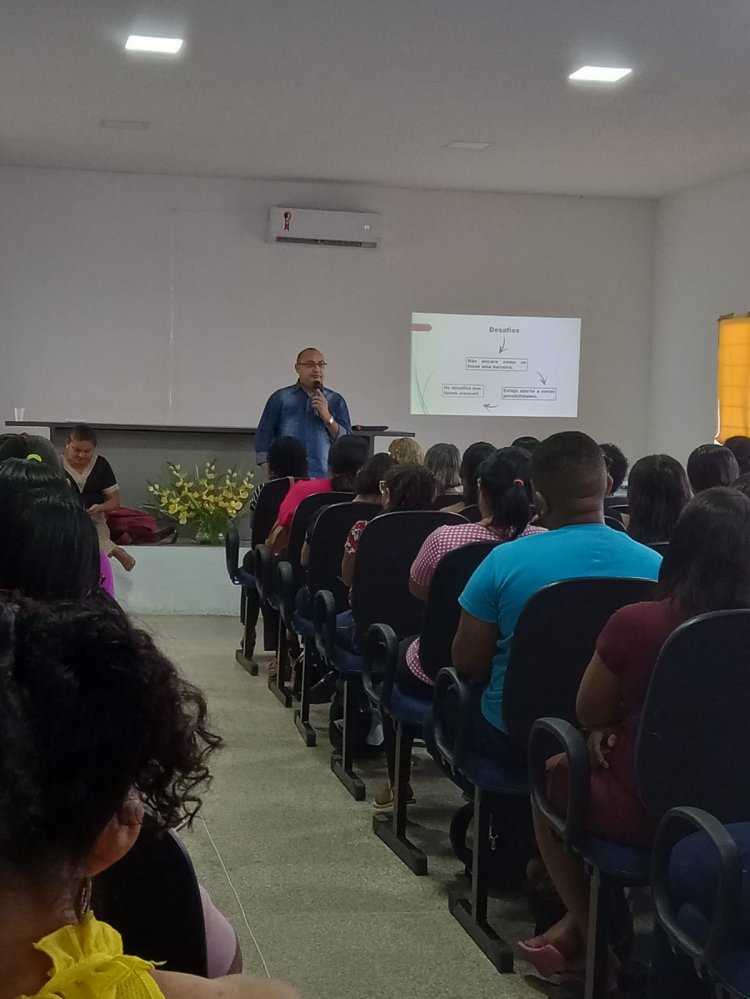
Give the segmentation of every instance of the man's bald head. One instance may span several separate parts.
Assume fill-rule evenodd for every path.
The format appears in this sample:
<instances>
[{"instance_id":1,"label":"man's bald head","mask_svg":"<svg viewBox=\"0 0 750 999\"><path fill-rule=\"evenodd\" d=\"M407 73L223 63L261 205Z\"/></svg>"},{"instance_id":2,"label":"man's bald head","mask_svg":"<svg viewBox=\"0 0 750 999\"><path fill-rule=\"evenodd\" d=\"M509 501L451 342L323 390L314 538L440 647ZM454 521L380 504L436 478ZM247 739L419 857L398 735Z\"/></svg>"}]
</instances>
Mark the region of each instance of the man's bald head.
<instances>
[{"instance_id":1,"label":"man's bald head","mask_svg":"<svg viewBox=\"0 0 750 999\"><path fill-rule=\"evenodd\" d=\"M562 526L567 522L583 522L602 518L603 501L608 489L609 479L602 450L592 438L580 432L563 432L549 437L534 450L531 463L531 477L539 513L554 526Z\"/></svg>"},{"instance_id":2,"label":"man's bald head","mask_svg":"<svg viewBox=\"0 0 750 999\"><path fill-rule=\"evenodd\" d=\"M308 392L312 392L318 383L322 383L325 377L326 367L325 357L319 349L312 347L307 347L298 354L295 368L301 386Z\"/></svg>"},{"instance_id":3,"label":"man's bald head","mask_svg":"<svg viewBox=\"0 0 750 999\"><path fill-rule=\"evenodd\" d=\"M300 351L295 362L297 364L304 360L311 360L316 357L323 358L322 352L318 348L312 347L307 347Z\"/></svg>"}]
</instances>

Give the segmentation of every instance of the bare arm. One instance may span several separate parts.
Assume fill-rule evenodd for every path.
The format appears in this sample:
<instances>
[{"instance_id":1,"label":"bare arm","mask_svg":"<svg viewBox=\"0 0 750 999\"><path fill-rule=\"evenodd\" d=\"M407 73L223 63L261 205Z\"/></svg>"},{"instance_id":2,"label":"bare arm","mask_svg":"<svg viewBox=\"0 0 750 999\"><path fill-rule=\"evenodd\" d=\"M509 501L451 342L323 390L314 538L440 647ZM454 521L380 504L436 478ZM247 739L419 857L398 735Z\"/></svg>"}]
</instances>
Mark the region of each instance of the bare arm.
<instances>
[{"instance_id":1,"label":"bare arm","mask_svg":"<svg viewBox=\"0 0 750 999\"><path fill-rule=\"evenodd\" d=\"M88 512L93 513L99 512L102 513L106 513L121 507L120 493L119 489L117 489L107 495L105 502L99 504L95 504L90 507Z\"/></svg>"},{"instance_id":2,"label":"bare arm","mask_svg":"<svg viewBox=\"0 0 750 999\"><path fill-rule=\"evenodd\" d=\"M460 678L470 682L483 683L488 681L491 673L492 660L495 653L499 634L498 625L482 621L462 610L458 629L453 642L452 653L453 664Z\"/></svg>"},{"instance_id":3,"label":"bare arm","mask_svg":"<svg viewBox=\"0 0 750 999\"><path fill-rule=\"evenodd\" d=\"M621 678L610 671L599 655L595 653L585 672L580 685L576 703L576 711L579 722L585 729L607 729L617 724L620 719L621 689Z\"/></svg>"},{"instance_id":4,"label":"bare arm","mask_svg":"<svg viewBox=\"0 0 750 999\"><path fill-rule=\"evenodd\" d=\"M346 552L343 557L341 567L341 577L346 586L352 587L356 557L356 552Z\"/></svg>"},{"instance_id":5,"label":"bare arm","mask_svg":"<svg viewBox=\"0 0 750 999\"><path fill-rule=\"evenodd\" d=\"M174 972L166 972L155 970L151 973L166 999L300 999L300 994L294 987L284 981L260 979L236 975L214 979L206 979Z\"/></svg>"},{"instance_id":6,"label":"bare arm","mask_svg":"<svg viewBox=\"0 0 750 999\"><path fill-rule=\"evenodd\" d=\"M302 548L300 556L300 564L302 568L306 568L309 566L310 552L310 547L307 541L305 541Z\"/></svg>"}]
</instances>

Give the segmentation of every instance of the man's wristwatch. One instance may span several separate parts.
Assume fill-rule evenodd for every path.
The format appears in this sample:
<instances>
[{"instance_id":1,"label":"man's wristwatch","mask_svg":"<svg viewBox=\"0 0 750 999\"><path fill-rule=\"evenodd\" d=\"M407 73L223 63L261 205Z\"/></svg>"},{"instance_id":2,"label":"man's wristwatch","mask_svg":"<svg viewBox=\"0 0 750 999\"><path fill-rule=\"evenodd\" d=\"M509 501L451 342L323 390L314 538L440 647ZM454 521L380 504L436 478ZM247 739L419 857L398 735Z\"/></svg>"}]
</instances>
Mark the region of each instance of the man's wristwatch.
<instances>
[{"instance_id":1,"label":"man's wristwatch","mask_svg":"<svg viewBox=\"0 0 750 999\"><path fill-rule=\"evenodd\" d=\"M327 425L331 426L332 425L333 425L335 421L333 416L330 416L328 420L327 421Z\"/></svg>"}]
</instances>

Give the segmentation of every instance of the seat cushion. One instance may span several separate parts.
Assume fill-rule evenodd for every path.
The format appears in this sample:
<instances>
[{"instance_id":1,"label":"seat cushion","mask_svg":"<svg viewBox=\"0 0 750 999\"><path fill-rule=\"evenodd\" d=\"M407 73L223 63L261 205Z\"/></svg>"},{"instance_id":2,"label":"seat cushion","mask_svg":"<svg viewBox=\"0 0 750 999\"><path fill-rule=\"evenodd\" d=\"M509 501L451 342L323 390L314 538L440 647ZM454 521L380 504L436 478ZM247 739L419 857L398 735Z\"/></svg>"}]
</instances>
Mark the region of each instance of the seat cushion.
<instances>
[{"instance_id":1,"label":"seat cushion","mask_svg":"<svg viewBox=\"0 0 750 999\"><path fill-rule=\"evenodd\" d=\"M315 633L315 629L313 621L304 617L298 613L296 611L292 618L292 628L297 634L303 637L312 637Z\"/></svg>"},{"instance_id":2,"label":"seat cushion","mask_svg":"<svg viewBox=\"0 0 750 999\"><path fill-rule=\"evenodd\" d=\"M529 795L528 773L526 767L519 767L503 761L494 760L474 752L468 751L459 769L468 782L483 789L499 793L510 794Z\"/></svg>"},{"instance_id":3,"label":"seat cushion","mask_svg":"<svg viewBox=\"0 0 750 999\"><path fill-rule=\"evenodd\" d=\"M584 859L594 865L605 875L620 880L629 885L649 884L651 854L650 850L624 845L591 836L587 841L583 853Z\"/></svg>"},{"instance_id":4,"label":"seat cushion","mask_svg":"<svg viewBox=\"0 0 750 999\"><path fill-rule=\"evenodd\" d=\"M388 703L381 706L394 719L408 725L421 728L425 716L432 706L431 700L427 700L405 694L399 689L398 685L394 683Z\"/></svg>"},{"instance_id":5,"label":"seat cushion","mask_svg":"<svg viewBox=\"0 0 750 999\"><path fill-rule=\"evenodd\" d=\"M333 661L332 665L342 674L361 675L364 661L363 655L341 647L337 645L334 651Z\"/></svg>"}]
</instances>

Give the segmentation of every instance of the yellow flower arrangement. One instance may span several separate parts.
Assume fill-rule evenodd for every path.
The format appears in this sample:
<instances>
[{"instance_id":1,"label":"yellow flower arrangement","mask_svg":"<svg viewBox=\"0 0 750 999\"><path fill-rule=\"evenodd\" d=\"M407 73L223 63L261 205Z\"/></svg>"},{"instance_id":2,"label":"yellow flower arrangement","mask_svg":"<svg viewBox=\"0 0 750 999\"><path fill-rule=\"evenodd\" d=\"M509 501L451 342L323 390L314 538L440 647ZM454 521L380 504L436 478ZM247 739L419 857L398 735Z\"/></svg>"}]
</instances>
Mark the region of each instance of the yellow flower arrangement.
<instances>
[{"instance_id":1,"label":"yellow flower arrangement","mask_svg":"<svg viewBox=\"0 0 750 999\"><path fill-rule=\"evenodd\" d=\"M149 491L156 499L155 507L161 512L175 519L182 525L193 523L197 525L196 540L207 543L220 543L231 521L240 511L250 495L253 483L252 473L247 473L242 479L235 468L217 473L215 460L206 462L202 476L196 466L194 477L183 472L179 464L167 462L173 482L165 486L155 483L149 484Z\"/></svg>"}]
</instances>

